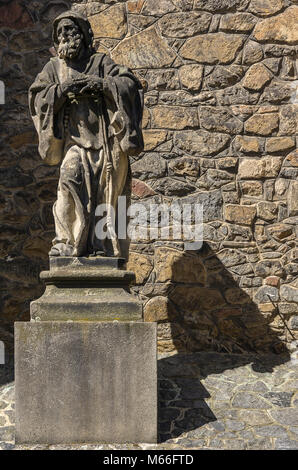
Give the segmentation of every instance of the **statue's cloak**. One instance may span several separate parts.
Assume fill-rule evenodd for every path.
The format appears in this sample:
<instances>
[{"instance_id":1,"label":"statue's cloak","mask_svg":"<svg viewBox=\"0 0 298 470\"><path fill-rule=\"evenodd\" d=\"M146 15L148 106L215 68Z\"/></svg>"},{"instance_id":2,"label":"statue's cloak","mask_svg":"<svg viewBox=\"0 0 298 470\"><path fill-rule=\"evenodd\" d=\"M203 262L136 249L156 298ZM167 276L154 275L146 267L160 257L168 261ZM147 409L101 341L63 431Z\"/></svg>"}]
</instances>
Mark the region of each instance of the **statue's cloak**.
<instances>
[{"instance_id":1,"label":"statue's cloak","mask_svg":"<svg viewBox=\"0 0 298 470\"><path fill-rule=\"evenodd\" d=\"M74 143L86 149L98 149L102 147L104 138L100 121L100 111L101 107L93 97L85 97L71 104L61 93L61 75L62 59L55 57L47 63L30 88L29 93L30 110L34 124L39 136L39 152L45 163L52 165L58 164L63 159L66 140L70 136ZM105 121L107 128L107 135L113 146L116 142L122 152L127 156L138 155L143 149L143 140L141 127L143 103L142 86L130 70L123 66L116 65L107 55L99 53L91 54L80 73L70 69L72 79L81 73L105 79L104 98L104 108L106 108ZM67 119L67 133L65 129L65 119ZM64 75L66 80L71 77Z\"/></svg>"}]
</instances>

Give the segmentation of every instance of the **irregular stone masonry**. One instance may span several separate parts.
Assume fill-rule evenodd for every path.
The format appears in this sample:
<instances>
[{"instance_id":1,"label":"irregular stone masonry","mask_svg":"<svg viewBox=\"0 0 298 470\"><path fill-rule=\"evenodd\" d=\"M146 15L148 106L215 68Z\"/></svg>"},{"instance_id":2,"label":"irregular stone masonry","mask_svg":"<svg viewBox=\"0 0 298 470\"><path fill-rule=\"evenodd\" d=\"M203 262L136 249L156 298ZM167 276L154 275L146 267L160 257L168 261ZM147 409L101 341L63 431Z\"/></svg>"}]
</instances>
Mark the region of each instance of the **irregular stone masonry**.
<instances>
[{"instance_id":1,"label":"irregular stone masonry","mask_svg":"<svg viewBox=\"0 0 298 470\"><path fill-rule=\"evenodd\" d=\"M183 243L173 240L140 240L131 244L129 266L138 275L135 291L144 302L146 321L158 321L159 350L163 352L209 350L234 352L257 351L280 351L293 348L297 338L297 253L295 243L298 212L297 154L296 149L297 103L296 93L298 80L295 59L298 34L295 22L298 12L297 0L167 0L91 1L71 1L73 8L88 15L94 31L97 50L111 55L114 60L132 67L146 90L144 120L145 152L135 161L131 158L133 200L145 203L204 203L204 248L197 252L183 252ZM47 267L47 255L53 234L52 205L56 196L58 168L43 165L37 153L36 137L28 111L27 91L35 76L49 59L51 44L50 20L68 7L66 1L32 1L8 0L0 8L0 43L1 69L0 78L6 85L6 105L0 105L1 133L0 165L1 213L0 261L1 293L1 335L10 346L13 321L28 319L29 302L42 294L43 288L38 279L39 272Z\"/></svg>"},{"instance_id":2,"label":"irregular stone masonry","mask_svg":"<svg viewBox=\"0 0 298 470\"><path fill-rule=\"evenodd\" d=\"M298 449L298 421L297 408L298 402L297 391L298 371L297 356L290 359L281 355L262 356L250 354L195 353L191 354L161 354L158 363L159 387L159 441L157 445L144 443L119 445L103 445L99 443L92 445L59 446L25 445L14 446L14 386L13 382L0 386L0 450L77 449L105 450L122 449L128 450L181 449L275 450L290 450Z\"/></svg>"}]
</instances>

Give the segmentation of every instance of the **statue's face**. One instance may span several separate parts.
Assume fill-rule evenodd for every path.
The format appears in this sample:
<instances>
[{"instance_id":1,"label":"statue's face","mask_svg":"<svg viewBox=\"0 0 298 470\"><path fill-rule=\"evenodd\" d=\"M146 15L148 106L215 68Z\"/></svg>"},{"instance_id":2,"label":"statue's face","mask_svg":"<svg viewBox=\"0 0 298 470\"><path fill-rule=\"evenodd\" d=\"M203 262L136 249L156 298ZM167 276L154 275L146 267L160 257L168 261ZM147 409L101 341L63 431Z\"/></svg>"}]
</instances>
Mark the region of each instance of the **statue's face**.
<instances>
[{"instance_id":1,"label":"statue's face","mask_svg":"<svg viewBox=\"0 0 298 470\"><path fill-rule=\"evenodd\" d=\"M58 50L58 56L63 59L73 59L77 57L80 53L83 47L83 35L80 29L77 24L70 19L64 19L59 22L57 30L57 35L59 43Z\"/></svg>"}]
</instances>

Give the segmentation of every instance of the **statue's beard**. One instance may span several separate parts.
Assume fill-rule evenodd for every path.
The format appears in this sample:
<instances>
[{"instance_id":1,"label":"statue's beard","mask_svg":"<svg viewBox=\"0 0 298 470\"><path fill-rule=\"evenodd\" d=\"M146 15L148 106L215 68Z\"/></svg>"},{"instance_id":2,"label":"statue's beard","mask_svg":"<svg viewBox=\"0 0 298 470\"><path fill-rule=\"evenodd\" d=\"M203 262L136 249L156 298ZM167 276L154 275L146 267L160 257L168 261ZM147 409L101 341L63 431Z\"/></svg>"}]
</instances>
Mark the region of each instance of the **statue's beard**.
<instances>
[{"instance_id":1,"label":"statue's beard","mask_svg":"<svg viewBox=\"0 0 298 470\"><path fill-rule=\"evenodd\" d=\"M61 40L58 47L58 54L59 58L64 59L72 59L78 56L81 50L82 44L82 39L81 35L77 35L74 37L69 37L66 39L61 39Z\"/></svg>"}]
</instances>

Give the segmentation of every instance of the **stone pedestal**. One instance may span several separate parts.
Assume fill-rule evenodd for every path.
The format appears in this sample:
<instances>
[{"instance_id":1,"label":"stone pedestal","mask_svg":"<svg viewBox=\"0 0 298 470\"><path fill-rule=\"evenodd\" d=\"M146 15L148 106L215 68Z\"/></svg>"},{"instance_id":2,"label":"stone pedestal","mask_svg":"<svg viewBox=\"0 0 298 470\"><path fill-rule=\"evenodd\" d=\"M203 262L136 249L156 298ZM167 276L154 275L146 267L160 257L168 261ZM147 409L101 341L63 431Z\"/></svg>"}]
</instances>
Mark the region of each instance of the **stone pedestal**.
<instances>
[{"instance_id":1,"label":"stone pedestal","mask_svg":"<svg viewBox=\"0 0 298 470\"><path fill-rule=\"evenodd\" d=\"M66 321L70 319L74 321L142 321L142 305L129 291L129 286L136 280L133 272L125 270L125 260L122 258L100 257L91 258L53 257L50 260L50 270L41 272L40 278L45 281L46 289L42 297L32 302L30 307L31 319L39 321Z\"/></svg>"},{"instance_id":2,"label":"stone pedestal","mask_svg":"<svg viewBox=\"0 0 298 470\"><path fill-rule=\"evenodd\" d=\"M157 442L157 392L156 323L143 323L141 303L129 292L129 285L134 281L134 274L125 270L124 260L113 258L60 258L50 258L50 270L42 273L41 278L45 280L46 290L41 298L31 303L31 322L16 322L15 327L16 437L16 443L68 444L73 443L110 443Z\"/></svg>"},{"instance_id":3,"label":"stone pedestal","mask_svg":"<svg viewBox=\"0 0 298 470\"><path fill-rule=\"evenodd\" d=\"M75 443L122 443L145 442L153 443L157 441L157 412L156 325L150 323L122 322L17 322L15 328L16 416L16 443L66 444Z\"/></svg>"}]
</instances>

